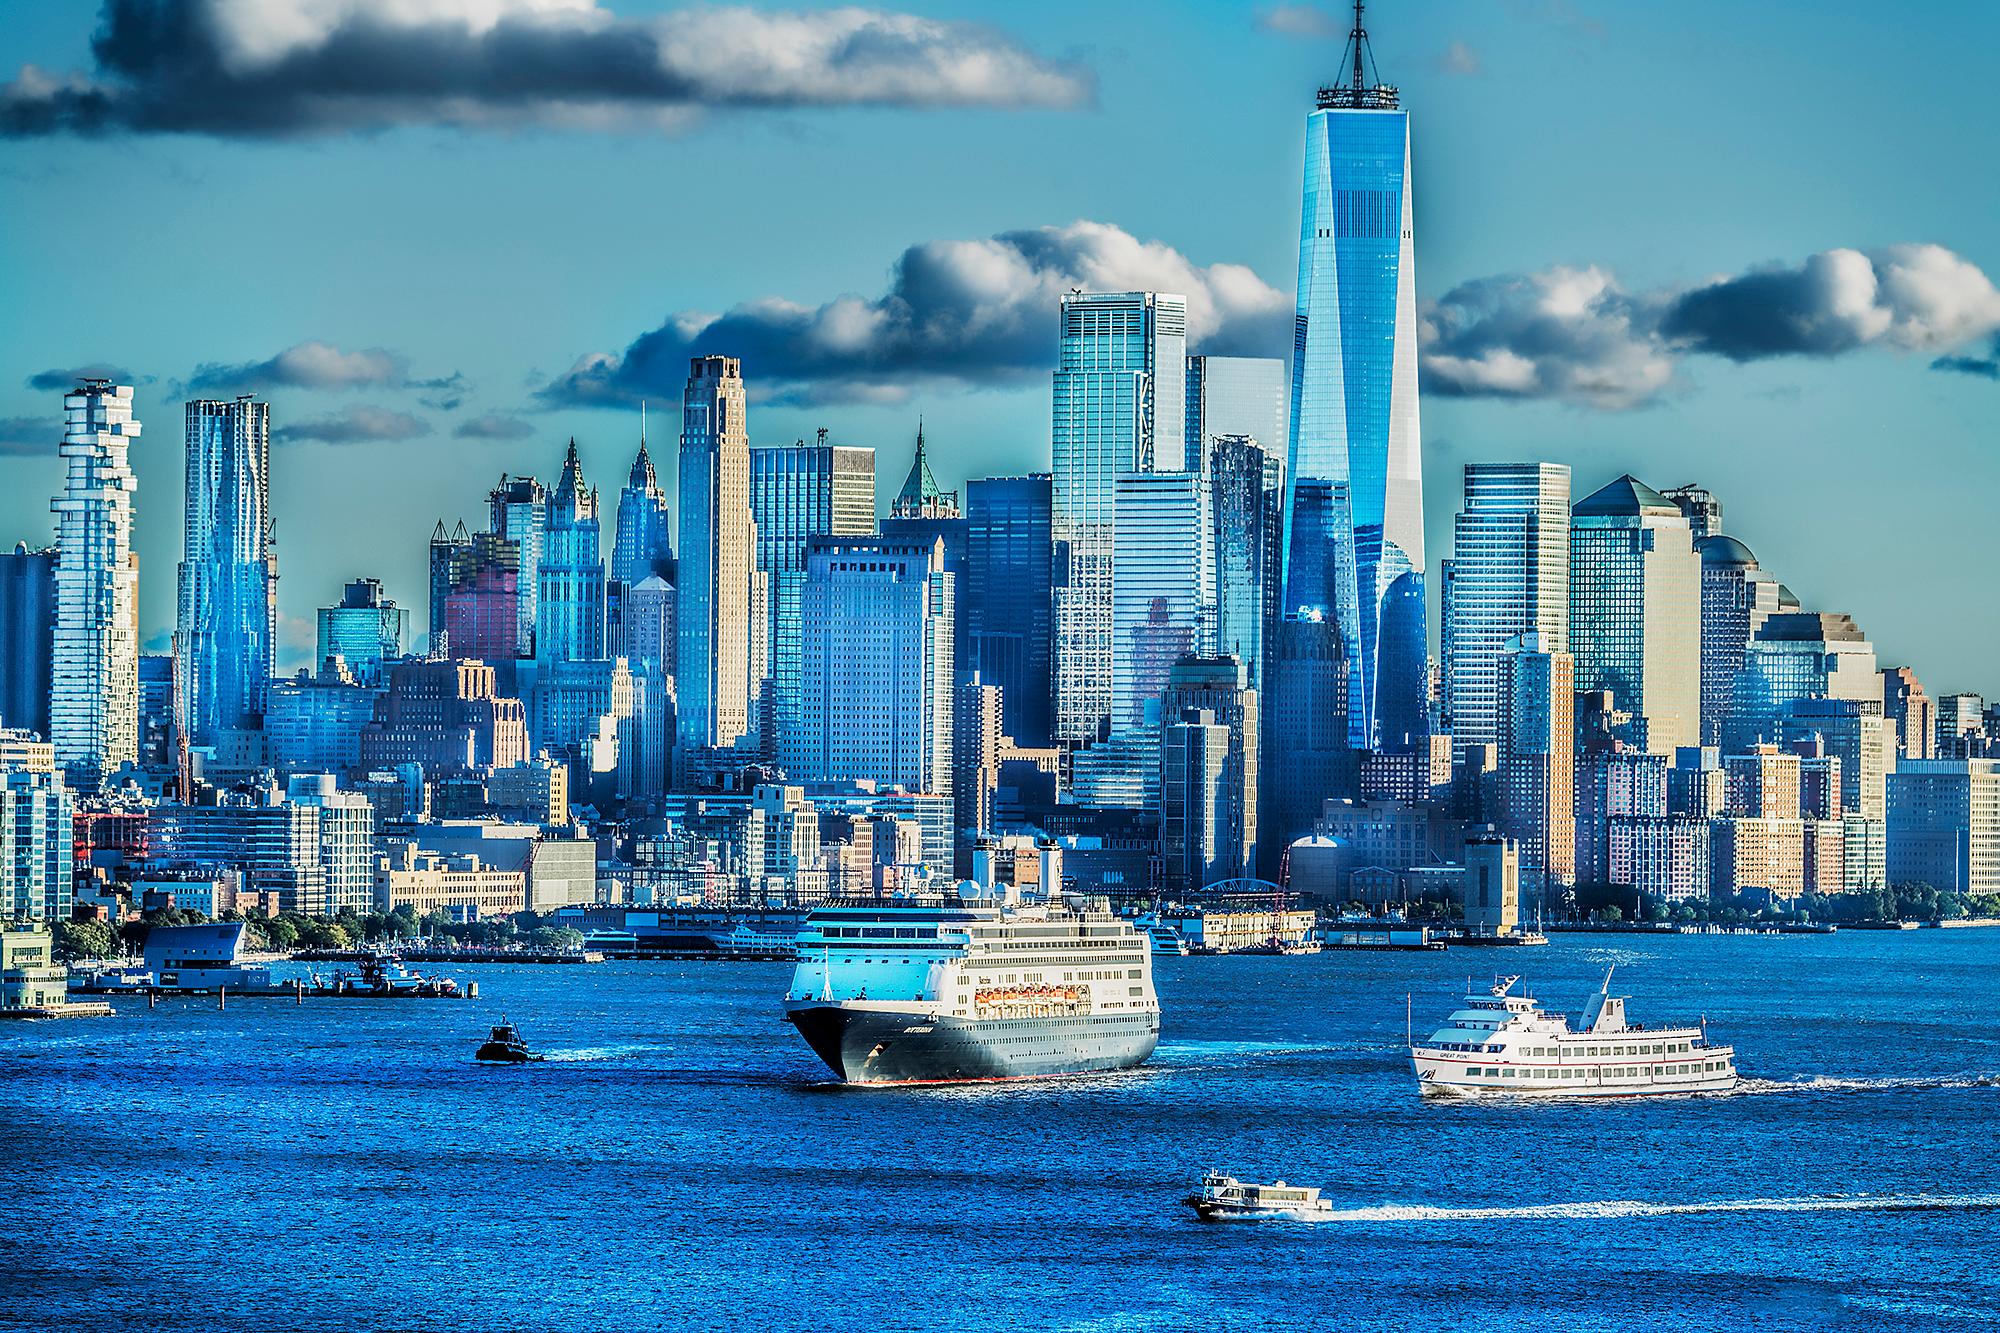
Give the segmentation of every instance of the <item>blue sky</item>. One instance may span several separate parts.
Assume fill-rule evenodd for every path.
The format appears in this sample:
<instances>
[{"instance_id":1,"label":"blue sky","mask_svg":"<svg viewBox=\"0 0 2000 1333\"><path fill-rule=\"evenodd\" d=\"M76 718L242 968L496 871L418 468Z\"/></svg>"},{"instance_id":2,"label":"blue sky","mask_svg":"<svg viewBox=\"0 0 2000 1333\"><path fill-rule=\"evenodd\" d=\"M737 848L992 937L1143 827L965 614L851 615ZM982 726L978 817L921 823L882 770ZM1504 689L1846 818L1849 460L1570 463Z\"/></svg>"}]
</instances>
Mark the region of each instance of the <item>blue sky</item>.
<instances>
[{"instance_id":1,"label":"blue sky","mask_svg":"<svg viewBox=\"0 0 2000 1333\"><path fill-rule=\"evenodd\" d=\"M1293 285L1303 116L1341 55L1306 9L1216 5L905 4L860 35L933 62L906 78L857 38L823 69L757 72L770 47L821 28L756 26L776 14L599 0L595 31L680 35L696 63L725 48L752 52L727 75L697 68L612 109L524 98L443 109L413 97L353 98L337 115L263 83L195 104L167 55L106 71L90 50L97 17L82 0L10 0L0 23L0 421L0 537L47 541L61 391L29 386L46 371L109 363L139 375L142 613L149 636L169 627L178 554L183 385L268 384L275 425L362 440L286 439L274 453L273 483L288 656L304 658L313 614L349 577L376 575L423 619L425 543L436 518L473 520L501 472L555 473L569 435L607 493L630 465L639 391L669 398L653 442L670 472L673 393L629 346L653 330L660 365L689 343L750 356L753 440L783 442L827 425L836 441L877 446L884 495L900 480L921 413L941 480L1046 467L1055 310L1039 294L1075 271L1187 273L1209 289L1211 346L1245 351L1268 339ZM1453 372L1428 375L1423 406L1431 550L1445 552L1464 461L1545 457L1574 465L1579 495L1627 469L1660 486L1699 480L1722 496L1726 525L1812 608L1853 613L1889 662L1911 662L1932 690L2000 690L2000 618L1985 612L2000 535L1980 504L1997 477L1990 273L2000 272L2000 174L1989 169L2000 8L1940 5L1893 25L1878 6L1385 0L1369 10L1376 58L1413 113L1419 300L1441 303ZM1021 273L1041 285L963 298L1010 334L928 333L854 352L850 319L880 317L893 263L915 246L919 271ZM324 37L343 16L475 14L528 0L144 0L156 18L225 9L247 31ZM1579 289L1594 299L1586 322L1481 322L1488 297L1511 312ZM1884 291L1880 326L1839 317L1840 282L1872 264ZM1691 333L1670 315L1685 292L1770 265L1780 280L1711 287L1711 326ZM1761 301L1783 305L1794 336L1747 347L1731 340ZM116 95L82 134L54 93L87 81ZM704 318L769 297L799 306L756 307L704 335ZM1531 385L1464 369L1513 366L1533 352ZM1562 268L1580 279L1468 284Z\"/></svg>"}]
</instances>

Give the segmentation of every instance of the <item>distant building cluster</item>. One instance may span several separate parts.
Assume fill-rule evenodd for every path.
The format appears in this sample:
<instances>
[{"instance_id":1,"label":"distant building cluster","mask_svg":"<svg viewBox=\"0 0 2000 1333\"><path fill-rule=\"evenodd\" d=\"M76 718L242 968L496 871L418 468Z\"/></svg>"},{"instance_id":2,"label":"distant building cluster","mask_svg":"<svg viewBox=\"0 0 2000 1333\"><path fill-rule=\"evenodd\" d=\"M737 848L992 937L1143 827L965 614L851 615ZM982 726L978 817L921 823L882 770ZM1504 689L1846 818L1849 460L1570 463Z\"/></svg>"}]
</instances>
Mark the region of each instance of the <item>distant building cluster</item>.
<instances>
[{"instance_id":1,"label":"distant building cluster","mask_svg":"<svg viewBox=\"0 0 2000 1333\"><path fill-rule=\"evenodd\" d=\"M82 380L49 428L66 468L51 547L0 555L0 862L0 910L15 917L115 913L168 902L206 912L391 908L475 917L593 903L786 906L968 877L990 884L1068 884L1137 901L1273 891L1381 904L1448 890L1494 930L1582 885L1617 886L1673 900L1744 893L1773 904L1918 881L1963 893L2000 894L2000 710L1973 694L1931 695L1909 667L1885 667L1852 617L1802 604L1724 525L1721 499L1697 485L1659 490L1627 475L1576 498L1567 466L1537 461L1468 463L1449 557L1431 571L1424 548L1409 122L1393 87L1324 89L1308 119L1293 356L1280 360L1189 354L1189 301L1178 293L1074 291L1056 302L1048 470L939 486L922 423L905 481L884 503L870 445L753 442L744 364L729 354L694 357L681 391L675 488L660 486L645 427L616 503L600 499L571 440L554 477L499 476L477 524L440 520L431 533L425 625L366 576L318 611L312 667L279 676L270 408L252 397L185 404L185 521L171 653L142 656L132 532L138 421L131 387Z\"/></svg>"}]
</instances>

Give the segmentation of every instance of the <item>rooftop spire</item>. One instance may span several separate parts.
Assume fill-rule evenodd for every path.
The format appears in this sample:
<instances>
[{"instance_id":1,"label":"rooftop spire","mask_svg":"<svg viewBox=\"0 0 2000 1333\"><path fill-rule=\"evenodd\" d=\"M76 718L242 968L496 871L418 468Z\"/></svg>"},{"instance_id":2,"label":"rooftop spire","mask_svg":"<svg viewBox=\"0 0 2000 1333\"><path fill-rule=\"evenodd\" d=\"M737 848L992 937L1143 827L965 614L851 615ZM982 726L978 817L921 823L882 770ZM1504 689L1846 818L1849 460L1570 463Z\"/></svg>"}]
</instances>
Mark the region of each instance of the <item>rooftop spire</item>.
<instances>
[{"instance_id":1,"label":"rooftop spire","mask_svg":"<svg viewBox=\"0 0 2000 1333\"><path fill-rule=\"evenodd\" d=\"M921 416L912 467L892 506L892 514L896 516L914 516L930 514L943 507L956 511L956 492L948 494L940 489L927 463L925 434Z\"/></svg>"},{"instance_id":2,"label":"rooftop spire","mask_svg":"<svg viewBox=\"0 0 2000 1333\"><path fill-rule=\"evenodd\" d=\"M1398 89L1382 82L1375 66L1364 22L1364 0L1355 0L1353 25L1343 55L1351 59L1347 83L1321 87L1316 104L1319 109L1356 109L1393 110L1399 106Z\"/></svg>"}]
</instances>

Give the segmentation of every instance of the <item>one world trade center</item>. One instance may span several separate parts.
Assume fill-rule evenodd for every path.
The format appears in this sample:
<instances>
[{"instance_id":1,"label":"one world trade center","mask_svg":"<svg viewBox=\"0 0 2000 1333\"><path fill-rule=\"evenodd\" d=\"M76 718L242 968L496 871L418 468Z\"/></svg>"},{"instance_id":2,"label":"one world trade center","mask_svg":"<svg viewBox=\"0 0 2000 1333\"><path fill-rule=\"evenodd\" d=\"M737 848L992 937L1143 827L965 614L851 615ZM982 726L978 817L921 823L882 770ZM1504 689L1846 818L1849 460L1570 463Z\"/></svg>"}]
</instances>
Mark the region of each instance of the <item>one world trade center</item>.
<instances>
[{"instance_id":1,"label":"one world trade center","mask_svg":"<svg viewBox=\"0 0 2000 1333\"><path fill-rule=\"evenodd\" d=\"M1363 76L1368 44L1356 4L1350 82L1321 89L1307 126L1292 385L1284 615L1309 620L1334 620L1349 664L1349 732L1354 748L1400 749L1427 728L1428 670L1409 131L1396 88Z\"/></svg>"}]
</instances>

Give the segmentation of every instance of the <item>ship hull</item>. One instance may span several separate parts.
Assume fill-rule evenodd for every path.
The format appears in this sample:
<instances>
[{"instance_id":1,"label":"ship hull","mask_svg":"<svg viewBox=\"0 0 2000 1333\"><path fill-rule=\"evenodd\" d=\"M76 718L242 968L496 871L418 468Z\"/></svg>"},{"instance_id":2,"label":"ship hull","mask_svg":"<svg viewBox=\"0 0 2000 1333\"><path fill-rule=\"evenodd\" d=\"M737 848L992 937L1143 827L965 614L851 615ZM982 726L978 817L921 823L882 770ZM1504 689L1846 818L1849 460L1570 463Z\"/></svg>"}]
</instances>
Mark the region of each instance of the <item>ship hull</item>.
<instances>
[{"instance_id":1,"label":"ship hull","mask_svg":"<svg viewBox=\"0 0 2000 1333\"><path fill-rule=\"evenodd\" d=\"M1426 1098L1542 1100L1666 1097L1729 1092L1737 1086L1738 1076L1735 1072L1694 1075L1663 1076L1646 1079L1605 1079L1598 1077L1559 1081L1471 1079L1439 1069L1429 1061L1414 1061L1420 1093Z\"/></svg>"},{"instance_id":2,"label":"ship hull","mask_svg":"<svg viewBox=\"0 0 2000 1333\"><path fill-rule=\"evenodd\" d=\"M864 1008L825 1002L792 1002L785 1015L833 1072L848 1083L875 1085L957 1083L1058 1077L1131 1068L1149 1058L1158 1040L1158 1013L977 1020L886 1008Z\"/></svg>"}]
</instances>

